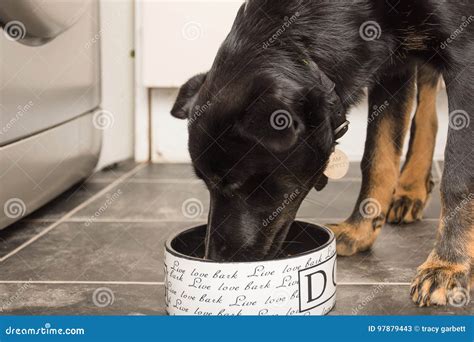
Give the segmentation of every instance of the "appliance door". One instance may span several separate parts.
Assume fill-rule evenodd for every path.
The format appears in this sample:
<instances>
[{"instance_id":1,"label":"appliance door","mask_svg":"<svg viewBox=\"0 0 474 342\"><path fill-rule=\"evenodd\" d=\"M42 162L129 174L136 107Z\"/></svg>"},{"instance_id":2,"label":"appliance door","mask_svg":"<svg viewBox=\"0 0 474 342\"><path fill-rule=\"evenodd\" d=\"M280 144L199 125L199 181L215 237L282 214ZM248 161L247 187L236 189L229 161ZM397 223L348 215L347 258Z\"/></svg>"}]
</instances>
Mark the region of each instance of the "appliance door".
<instances>
[{"instance_id":1,"label":"appliance door","mask_svg":"<svg viewBox=\"0 0 474 342\"><path fill-rule=\"evenodd\" d=\"M22 139L71 120L97 107L100 102L100 67L99 42L100 38L98 10L98 0L0 0L0 36L0 146Z\"/></svg>"}]
</instances>

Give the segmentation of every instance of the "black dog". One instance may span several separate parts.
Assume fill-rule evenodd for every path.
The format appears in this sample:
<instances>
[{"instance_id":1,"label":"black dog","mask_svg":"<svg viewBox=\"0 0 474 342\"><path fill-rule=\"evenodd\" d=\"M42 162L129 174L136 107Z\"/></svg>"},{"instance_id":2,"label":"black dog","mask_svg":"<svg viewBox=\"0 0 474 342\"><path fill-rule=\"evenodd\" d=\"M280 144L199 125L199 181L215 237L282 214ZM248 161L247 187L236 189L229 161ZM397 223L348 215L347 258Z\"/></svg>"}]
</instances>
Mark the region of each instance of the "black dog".
<instances>
[{"instance_id":1,"label":"black dog","mask_svg":"<svg viewBox=\"0 0 474 342\"><path fill-rule=\"evenodd\" d=\"M442 184L442 217L436 245L426 262L419 268L411 292L413 300L420 305L443 304L455 299L454 290L468 291L474 247L474 231L472 218L474 153L472 149L473 131L469 124L474 112L474 3L467 1L450 2L425 0L286 1L249 0L241 7L231 31L221 47L210 71L189 80L181 89L172 113L176 117L189 120L189 149L197 176L203 179L212 195L206 244L206 258L225 261L268 259L276 256L301 203L312 187L321 190L327 182L324 171L337 140L346 130L346 112L362 98L364 86L369 89L369 108L379 108L377 112L369 113L366 147L362 163L363 185L354 212L344 223L331 225L337 237L339 255L350 255L370 248L385 221L407 223L419 219L432 187L430 172L437 125L435 101L440 74L445 78L449 100L450 123ZM418 108L412 125L410 146L405 165L400 173L401 148L410 123L410 113L418 89ZM366 205L376 206L375 215L365 213Z\"/></svg>"}]
</instances>

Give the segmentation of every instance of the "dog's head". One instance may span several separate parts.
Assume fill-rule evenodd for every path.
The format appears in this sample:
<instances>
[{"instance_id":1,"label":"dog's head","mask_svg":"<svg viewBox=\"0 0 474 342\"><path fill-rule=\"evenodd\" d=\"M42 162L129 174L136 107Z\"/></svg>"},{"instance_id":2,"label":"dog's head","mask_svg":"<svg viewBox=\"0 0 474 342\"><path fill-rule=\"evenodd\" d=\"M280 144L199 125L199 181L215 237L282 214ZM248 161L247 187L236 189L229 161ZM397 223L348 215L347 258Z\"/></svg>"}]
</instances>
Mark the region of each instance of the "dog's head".
<instances>
[{"instance_id":1,"label":"dog's head","mask_svg":"<svg viewBox=\"0 0 474 342\"><path fill-rule=\"evenodd\" d=\"M277 256L291 224L302 201L314 186L319 191L328 183L324 171L338 135L344 132L336 131L345 121L344 108L334 89L334 85L313 61L306 59L286 61L284 55L277 63L270 65L266 58L239 56L223 46L220 51L212 68L208 73L195 76L182 86L172 112L175 117L188 120L189 138L189 149L196 175L205 182L210 192L211 200L206 245L206 258L220 261L239 261L268 259Z\"/></svg>"}]
</instances>

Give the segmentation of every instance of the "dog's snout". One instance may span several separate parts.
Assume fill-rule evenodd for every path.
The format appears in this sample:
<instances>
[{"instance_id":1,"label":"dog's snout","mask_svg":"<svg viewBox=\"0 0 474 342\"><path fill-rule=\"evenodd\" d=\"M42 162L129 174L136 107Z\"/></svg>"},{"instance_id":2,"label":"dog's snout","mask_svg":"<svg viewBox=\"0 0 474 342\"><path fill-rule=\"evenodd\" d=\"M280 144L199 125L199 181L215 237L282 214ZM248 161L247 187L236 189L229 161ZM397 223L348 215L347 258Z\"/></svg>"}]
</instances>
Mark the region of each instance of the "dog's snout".
<instances>
[{"instance_id":1,"label":"dog's snout","mask_svg":"<svg viewBox=\"0 0 474 342\"><path fill-rule=\"evenodd\" d=\"M208 249L207 247L206 259L212 260L215 261L230 261L226 256L228 253L228 248L224 245L220 245L215 243L209 242Z\"/></svg>"},{"instance_id":2,"label":"dog's snout","mask_svg":"<svg viewBox=\"0 0 474 342\"><path fill-rule=\"evenodd\" d=\"M210 260L217 261L226 261L226 256L228 253L229 249L223 240L224 239L212 237L207 241L206 252L205 258Z\"/></svg>"},{"instance_id":3,"label":"dog's snout","mask_svg":"<svg viewBox=\"0 0 474 342\"><path fill-rule=\"evenodd\" d=\"M251 251L253 250L257 251L256 246L249 246L244 242L239 239L237 239L230 237L224 238L220 233L213 233L207 243L206 250L206 254L205 258L210 260L222 262L248 261L255 256Z\"/></svg>"}]
</instances>

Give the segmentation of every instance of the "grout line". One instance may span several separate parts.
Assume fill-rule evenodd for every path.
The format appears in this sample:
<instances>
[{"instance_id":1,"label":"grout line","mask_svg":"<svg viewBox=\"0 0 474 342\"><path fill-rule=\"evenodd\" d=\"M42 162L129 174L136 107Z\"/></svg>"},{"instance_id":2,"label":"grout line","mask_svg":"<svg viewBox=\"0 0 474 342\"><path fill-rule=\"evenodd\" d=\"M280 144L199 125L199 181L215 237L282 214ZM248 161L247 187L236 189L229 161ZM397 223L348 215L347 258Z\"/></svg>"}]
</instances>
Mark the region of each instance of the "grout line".
<instances>
[{"instance_id":1,"label":"grout line","mask_svg":"<svg viewBox=\"0 0 474 342\"><path fill-rule=\"evenodd\" d=\"M49 218L37 219L30 219L26 218L21 220L22 223L52 223L57 221L59 219L52 219L54 218L47 219Z\"/></svg>"},{"instance_id":2,"label":"grout line","mask_svg":"<svg viewBox=\"0 0 474 342\"><path fill-rule=\"evenodd\" d=\"M337 179L332 179L328 182L332 183L336 183L353 182L362 182L362 178L360 177L349 177L345 178Z\"/></svg>"},{"instance_id":3,"label":"grout line","mask_svg":"<svg viewBox=\"0 0 474 342\"><path fill-rule=\"evenodd\" d=\"M190 178L168 178L156 179L136 178L132 178L127 182L132 183L139 184L200 184L204 185L203 181L198 179ZM350 177L346 178L336 179L329 181L332 183L359 182L363 180L359 177ZM106 183L114 180L112 179L103 178L101 179L92 179L88 182L93 183Z\"/></svg>"},{"instance_id":4,"label":"grout line","mask_svg":"<svg viewBox=\"0 0 474 342\"><path fill-rule=\"evenodd\" d=\"M97 218L92 221L95 223L179 223L200 224L205 223L207 219L203 218L200 220L171 219L145 219L123 218L116 218L118 219L110 218ZM343 221L347 218L324 218L302 217L297 217L296 220L301 221ZM30 223L47 223L56 222L58 219L25 219L21 222ZM62 220L62 222L78 223L87 222L89 218L76 217ZM419 222L438 222L440 218L424 218Z\"/></svg>"},{"instance_id":5,"label":"grout line","mask_svg":"<svg viewBox=\"0 0 474 342\"><path fill-rule=\"evenodd\" d=\"M27 280L23 281L19 280L6 280L4 281L0 281L0 284L22 284L26 283L31 284L57 284L98 285L135 285L158 286L164 286L164 282L128 281L73 281L35 280ZM408 282L338 282L337 286L400 286L409 286L412 284Z\"/></svg>"},{"instance_id":6,"label":"grout line","mask_svg":"<svg viewBox=\"0 0 474 342\"><path fill-rule=\"evenodd\" d=\"M89 178L91 179L87 179L87 183L93 183L91 184L97 183L95 184L105 183L109 183L113 182L118 178L101 178L97 179Z\"/></svg>"},{"instance_id":7,"label":"grout line","mask_svg":"<svg viewBox=\"0 0 474 342\"><path fill-rule=\"evenodd\" d=\"M152 183L161 184L171 183L174 184L203 184L202 180L195 178L132 178L127 182L134 183L147 183L154 184ZM333 179L329 181L332 183L357 182L361 182L363 178L359 177L344 177L340 179ZM113 178L101 177L100 176L95 179L90 179L90 183L108 183L117 179ZM439 165L440 160L433 160L433 164L437 175L437 179L440 179L442 176L442 172Z\"/></svg>"},{"instance_id":8,"label":"grout line","mask_svg":"<svg viewBox=\"0 0 474 342\"><path fill-rule=\"evenodd\" d=\"M442 178L442 173L441 169L439 165L439 161L435 161L435 163L434 161L435 169L438 175L438 179L441 180Z\"/></svg>"},{"instance_id":9,"label":"grout line","mask_svg":"<svg viewBox=\"0 0 474 342\"><path fill-rule=\"evenodd\" d=\"M118 219L110 218L112 219L102 218L94 218L93 223L179 223L200 224L205 223L206 219L204 217L200 220L173 219L136 219L132 218L128 219L128 218ZM62 221L65 222L76 223L80 223L87 222L89 218L76 217L78 218L71 218ZM33 219L31 220L24 220L24 222L29 223L54 222L57 220L53 220L45 219L46 220L38 219Z\"/></svg>"},{"instance_id":10,"label":"grout line","mask_svg":"<svg viewBox=\"0 0 474 342\"><path fill-rule=\"evenodd\" d=\"M132 170L128 172L106 187L85 201L80 204L56 221L51 225L47 228L18 247L6 255L0 258L0 263L4 261L15 254L28 246L52 230L62 223L67 222L73 215L81 210L106 193L114 188L118 184L122 182L142 168L148 164L144 163L138 165Z\"/></svg>"},{"instance_id":11,"label":"grout line","mask_svg":"<svg viewBox=\"0 0 474 342\"><path fill-rule=\"evenodd\" d=\"M36 280L31 280L21 281L13 280L11 281L0 281L0 284L22 284L26 283L31 284L52 284L50 285L59 284L70 284L75 285L73 284L82 285L135 285L158 286L163 286L165 282L145 282L123 281L52 281L44 280L46 281Z\"/></svg>"},{"instance_id":12,"label":"grout line","mask_svg":"<svg viewBox=\"0 0 474 342\"><path fill-rule=\"evenodd\" d=\"M412 284L408 282L339 282L338 281L337 286L385 286L409 286Z\"/></svg>"},{"instance_id":13,"label":"grout line","mask_svg":"<svg viewBox=\"0 0 474 342\"><path fill-rule=\"evenodd\" d=\"M131 178L128 182L130 183L134 183L138 184L142 183L157 184L165 184L169 183L174 184L204 184L201 180L197 179L176 179L172 178L152 179L136 178ZM93 183L107 183L112 181L115 179L111 179L104 178L100 179L92 179L88 182Z\"/></svg>"}]
</instances>

